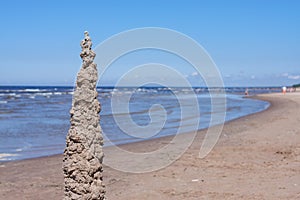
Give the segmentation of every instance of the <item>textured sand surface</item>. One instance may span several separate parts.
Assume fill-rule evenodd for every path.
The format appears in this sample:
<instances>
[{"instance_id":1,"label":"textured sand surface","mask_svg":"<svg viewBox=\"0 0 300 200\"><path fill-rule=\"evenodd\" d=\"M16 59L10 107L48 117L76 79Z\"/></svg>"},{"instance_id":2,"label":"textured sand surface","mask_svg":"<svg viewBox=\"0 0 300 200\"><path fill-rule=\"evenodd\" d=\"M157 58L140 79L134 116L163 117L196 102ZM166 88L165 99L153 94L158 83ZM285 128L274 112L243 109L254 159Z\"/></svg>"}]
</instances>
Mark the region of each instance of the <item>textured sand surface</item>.
<instances>
[{"instance_id":1,"label":"textured sand surface","mask_svg":"<svg viewBox=\"0 0 300 200\"><path fill-rule=\"evenodd\" d=\"M273 105L266 111L241 118L226 124L219 141L211 153L204 159L198 159L199 150L205 130L200 132L192 145L183 156L171 165L161 170L149 173L133 174L116 171L108 167L104 167L104 181L106 185L108 199L116 200L135 199L215 199L300 199L300 97L300 93L296 93L260 95L258 98L270 101ZM6 163L0 163L0 199L63 199L63 188L62 155ZM168 142L168 138L149 141L127 145L122 147L133 151L153 149Z\"/></svg>"}]
</instances>

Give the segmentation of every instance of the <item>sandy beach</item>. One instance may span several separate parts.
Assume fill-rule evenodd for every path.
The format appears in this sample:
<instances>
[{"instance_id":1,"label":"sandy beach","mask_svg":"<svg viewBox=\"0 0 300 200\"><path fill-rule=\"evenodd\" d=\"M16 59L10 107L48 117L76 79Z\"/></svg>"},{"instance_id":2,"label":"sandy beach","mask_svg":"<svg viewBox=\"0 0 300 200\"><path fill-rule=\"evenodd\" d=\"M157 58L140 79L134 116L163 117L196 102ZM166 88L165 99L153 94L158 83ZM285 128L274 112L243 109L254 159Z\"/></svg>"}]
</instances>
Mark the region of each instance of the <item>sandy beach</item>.
<instances>
[{"instance_id":1,"label":"sandy beach","mask_svg":"<svg viewBox=\"0 0 300 200\"><path fill-rule=\"evenodd\" d=\"M267 199L300 199L300 96L300 92L285 94L266 94L253 97L268 101L272 104L268 109L262 112L243 117L225 124L220 140L210 154L203 159L198 158L199 150L206 130L199 131L197 136L193 143L182 157L169 166L158 171L139 174L126 173L114 170L108 167L104 167L104 176L108 199L114 200L151 199L175 200L184 199ZM42 199L63 199L63 189L62 155L58 155L28 160L0 163L0 199L6 200L25 199L35 200ZM123 145L127 148L134 151L142 148L147 151L167 142L169 138L162 138L133 144Z\"/></svg>"}]
</instances>

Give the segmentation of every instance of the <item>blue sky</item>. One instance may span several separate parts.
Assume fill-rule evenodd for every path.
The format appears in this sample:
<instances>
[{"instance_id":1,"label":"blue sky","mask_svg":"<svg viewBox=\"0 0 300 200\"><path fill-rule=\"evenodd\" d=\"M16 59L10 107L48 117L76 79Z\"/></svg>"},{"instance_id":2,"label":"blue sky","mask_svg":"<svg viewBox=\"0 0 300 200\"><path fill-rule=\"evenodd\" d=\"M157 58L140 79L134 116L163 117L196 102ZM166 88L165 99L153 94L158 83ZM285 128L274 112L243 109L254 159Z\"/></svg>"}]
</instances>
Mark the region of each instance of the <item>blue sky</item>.
<instances>
[{"instance_id":1,"label":"blue sky","mask_svg":"<svg viewBox=\"0 0 300 200\"><path fill-rule=\"evenodd\" d=\"M11 0L1 2L0 11L0 23L1 27L0 38L0 85L73 85L81 63L79 55L81 50L79 45L85 30L89 31L95 46L114 34L131 29L145 27L161 27L176 30L189 36L203 46L213 59L220 71L227 86L279 86L300 83L300 1L294 0L254 0L218 1L214 0L206 1L199 0L175 1L168 0L120 1L107 0L83 1L66 0L32 1L28 0L22 1ZM103 78L103 84L112 84L117 78L112 75L118 73L117 67ZM194 85L198 84L194 72L190 70L184 71Z\"/></svg>"}]
</instances>

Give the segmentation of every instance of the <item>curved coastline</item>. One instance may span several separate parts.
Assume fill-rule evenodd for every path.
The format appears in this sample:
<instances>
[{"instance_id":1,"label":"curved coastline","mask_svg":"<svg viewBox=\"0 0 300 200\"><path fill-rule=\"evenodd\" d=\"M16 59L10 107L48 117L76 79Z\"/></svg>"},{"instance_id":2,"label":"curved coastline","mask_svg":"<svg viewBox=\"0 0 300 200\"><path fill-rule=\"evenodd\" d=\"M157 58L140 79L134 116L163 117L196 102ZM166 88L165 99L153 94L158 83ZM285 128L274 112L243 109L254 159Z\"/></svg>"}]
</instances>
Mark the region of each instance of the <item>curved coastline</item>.
<instances>
[{"instance_id":1,"label":"curved coastline","mask_svg":"<svg viewBox=\"0 0 300 200\"><path fill-rule=\"evenodd\" d=\"M62 153L65 145L65 134L69 126L68 114L69 110L68 106L71 96L68 95L69 89L52 87L48 88L40 88L26 89L19 87L4 91L9 94L14 90L16 95L22 94L22 99L11 99L9 103L3 107L4 112L1 112L2 121L1 128L1 138L0 147L1 145L0 161L6 162L12 160L20 160L52 155L58 154ZM173 137L179 131L178 127L181 126L180 133L186 133L196 130L197 127L195 115L185 116L182 121L180 113L182 109L189 109L189 102L182 107L177 104L173 97L162 93L162 99L151 98L146 101L144 93L151 96L156 94L156 89L144 89L134 105L130 115L138 125L146 125L149 121L149 111L147 106L152 105L156 101L170 112L166 122L157 134L150 138L136 138L124 133L117 125L113 116L118 115L123 113L117 113L113 115L110 110L109 97L103 97L103 108L101 124L107 139L111 140L112 144L118 145L137 142L168 136ZM264 103L258 102L252 102L248 99L243 99L241 95L228 93L227 98L227 112L225 121L230 121L253 112L256 112L264 108ZM210 105L210 96L205 93L199 93L198 99L201 113L200 123L197 129L201 130L209 127L211 114ZM47 94L50 92L64 94L47 98L41 97L30 99L26 96L29 91L31 95L43 92ZM127 121L123 120L124 125L130 127ZM105 141L105 146L109 146L110 142ZM30 106L37 104L37 108ZM12 112L12 114L6 114L6 112ZM179 93L183 89L178 89ZM30 109L30 114L26 111ZM194 113L190 109L189 113Z\"/></svg>"},{"instance_id":2,"label":"curved coastline","mask_svg":"<svg viewBox=\"0 0 300 200\"><path fill-rule=\"evenodd\" d=\"M262 98L261 99L259 95L245 96L239 95L235 95L236 97L234 98L245 98L263 101L269 103L269 105L265 108L261 110L256 111L249 114L244 114L241 116L236 117L236 116L231 119L226 119L224 123L224 125L233 121L252 115L262 112L266 111L273 104L267 100ZM117 143L117 145L126 148L126 146L133 144L134 145L139 143L143 144L145 142L152 141L161 140L165 139L167 141L171 141L173 137L177 134L173 134L169 135L163 136L153 138L127 142ZM56 153L47 155L37 156L29 158L16 159L2 160L1 161L2 155L5 157L9 156L9 157L13 158L16 156L18 156L18 152L14 153L6 153L0 154L0 163L4 162L13 162L25 160L36 159L44 157L49 157L59 155L62 153ZM203 127L199 127L197 131L197 132L202 131L206 132L208 128L207 126ZM179 133L182 134L189 134L189 132L185 132L183 133ZM104 148L108 148L111 146L104 146ZM201 137L205 136L202 133Z\"/></svg>"}]
</instances>

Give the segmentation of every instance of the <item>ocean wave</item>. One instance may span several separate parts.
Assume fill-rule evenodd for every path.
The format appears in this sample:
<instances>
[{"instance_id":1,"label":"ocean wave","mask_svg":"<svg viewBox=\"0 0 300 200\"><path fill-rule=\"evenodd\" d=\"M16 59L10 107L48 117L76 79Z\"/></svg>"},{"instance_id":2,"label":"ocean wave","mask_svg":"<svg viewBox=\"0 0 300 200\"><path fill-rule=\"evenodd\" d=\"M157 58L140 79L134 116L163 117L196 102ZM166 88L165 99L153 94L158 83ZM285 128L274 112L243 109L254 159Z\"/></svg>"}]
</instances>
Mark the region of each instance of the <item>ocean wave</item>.
<instances>
[{"instance_id":1,"label":"ocean wave","mask_svg":"<svg viewBox=\"0 0 300 200\"><path fill-rule=\"evenodd\" d=\"M0 101L0 104L5 104L9 102L6 101Z\"/></svg>"},{"instance_id":2,"label":"ocean wave","mask_svg":"<svg viewBox=\"0 0 300 200\"><path fill-rule=\"evenodd\" d=\"M12 93L0 93L0 96L3 97L9 97L7 98L12 97L20 97L21 95L20 94Z\"/></svg>"},{"instance_id":3,"label":"ocean wave","mask_svg":"<svg viewBox=\"0 0 300 200\"><path fill-rule=\"evenodd\" d=\"M57 92L52 93L55 95L62 95L67 93Z\"/></svg>"},{"instance_id":4,"label":"ocean wave","mask_svg":"<svg viewBox=\"0 0 300 200\"><path fill-rule=\"evenodd\" d=\"M33 99L38 96L42 96L50 98L48 97L52 96L56 96L67 95L71 95L74 93L72 92L39 92L35 93L17 93L19 94L14 93L4 94L0 94L0 96L13 97L19 98L21 97L25 97Z\"/></svg>"},{"instance_id":5,"label":"ocean wave","mask_svg":"<svg viewBox=\"0 0 300 200\"><path fill-rule=\"evenodd\" d=\"M50 96L54 94L51 92L46 92L44 93L36 93L33 95L44 96Z\"/></svg>"},{"instance_id":6,"label":"ocean wave","mask_svg":"<svg viewBox=\"0 0 300 200\"><path fill-rule=\"evenodd\" d=\"M22 152L24 150L21 148L19 148L14 151L18 152Z\"/></svg>"},{"instance_id":7,"label":"ocean wave","mask_svg":"<svg viewBox=\"0 0 300 200\"><path fill-rule=\"evenodd\" d=\"M36 92L45 91L47 90L35 89L25 89L23 90L19 90L21 93L22 91L29 92Z\"/></svg>"},{"instance_id":8,"label":"ocean wave","mask_svg":"<svg viewBox=\"0 0 300 200\"><path fill-rule=\"evenodd\" d=\"M11 157L15 157L19 155L19 154L5 153L0 153L0 161L4 161L15 160Z\"/></svg>"}]
</instances>

